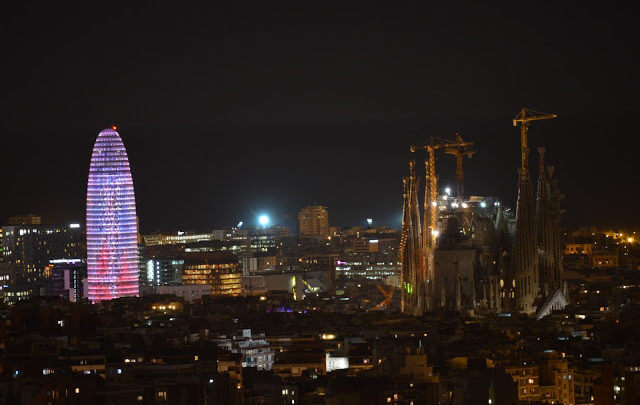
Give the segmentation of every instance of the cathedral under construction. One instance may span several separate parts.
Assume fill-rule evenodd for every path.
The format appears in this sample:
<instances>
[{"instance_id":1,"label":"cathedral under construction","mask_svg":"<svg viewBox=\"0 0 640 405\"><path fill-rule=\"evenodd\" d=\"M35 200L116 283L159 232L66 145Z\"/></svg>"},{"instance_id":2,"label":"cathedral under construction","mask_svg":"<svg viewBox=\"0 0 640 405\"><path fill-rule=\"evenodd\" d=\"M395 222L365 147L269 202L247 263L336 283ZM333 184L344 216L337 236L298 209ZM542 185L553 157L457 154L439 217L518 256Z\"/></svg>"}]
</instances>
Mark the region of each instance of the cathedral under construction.
<instances>
[{"instance_id":1,"label":"cathedral under construction","mask_svg":"<svg viewBox=\"0 0 640 405\"><path fill-rule=\"evenodd\" d=\"M409 163L409 175L403 179L403 216L400 252L402 288L401 306L404 313L420 317L426 312L445 309L473 315L491 312L522 312L540 318L567 304L563 283L563 271L560 248L560 195L553 167L546 167L544 159L545 148L538 148L539 158L537 194L534 198L529 166L528 131L532 121L555 118L555 114L546 114L523 108L513 120L513 126L520 126L521 144L521 165L519 172L517 208L515 214L495 197L468 196L464 195L463 158L473 156L473 143L464 141L458 134L455 140L432 138L424 145L410 147L411 152L426 151L423 177L417 174L422 166L412 159ZM454 194L449 188L439 192L436 169L436 155L442 152L456 157L457 186Z\"/></svg>"}]
</instances>

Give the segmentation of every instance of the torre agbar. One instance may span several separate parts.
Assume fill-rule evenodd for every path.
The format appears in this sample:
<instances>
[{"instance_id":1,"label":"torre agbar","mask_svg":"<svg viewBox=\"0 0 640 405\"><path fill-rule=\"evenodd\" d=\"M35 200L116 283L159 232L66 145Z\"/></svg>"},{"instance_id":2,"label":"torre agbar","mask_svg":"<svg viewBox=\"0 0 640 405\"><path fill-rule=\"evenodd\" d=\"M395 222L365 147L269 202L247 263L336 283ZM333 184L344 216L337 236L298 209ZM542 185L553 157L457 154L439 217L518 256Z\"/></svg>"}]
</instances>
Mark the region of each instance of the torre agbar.
<instances>
[{"instance_id":1,"label":"torre agbar","mask_svg":"<svg viewBox=\"0 0 640 405\"><path fill-rule=\"evenodd\" d=\"M93 148L89 172L87 191L87 209L86 214L88 285L88 298L92 303L127 296L139 296L138 279L137 224L134 189L126 149L117 130L113 129L105 129L99 133Z\"/></svg>"}]
</instances>

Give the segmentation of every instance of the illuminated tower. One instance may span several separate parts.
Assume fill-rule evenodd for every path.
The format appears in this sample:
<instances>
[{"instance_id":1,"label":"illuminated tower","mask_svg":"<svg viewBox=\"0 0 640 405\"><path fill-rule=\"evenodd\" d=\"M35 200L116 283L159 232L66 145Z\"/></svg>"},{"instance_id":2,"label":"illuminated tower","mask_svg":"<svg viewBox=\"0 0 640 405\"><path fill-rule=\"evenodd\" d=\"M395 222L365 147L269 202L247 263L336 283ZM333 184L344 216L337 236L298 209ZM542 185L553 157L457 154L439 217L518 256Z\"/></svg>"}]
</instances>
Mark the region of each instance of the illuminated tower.
<instances>
[{"instance_id":1,"label":"illuminated tower","mask_svg":"<svg viewBox=\"0 0 640 405\"><path fill-rule=\"evenodd\" d=\"M94 145L90 166L87 190L87 209L86 213L88 289L88 298L92 303L126 296L139 296L138 283L137 224L134 189L126 149L115 127L100 132Z\"/></svg>"}]
</instances>

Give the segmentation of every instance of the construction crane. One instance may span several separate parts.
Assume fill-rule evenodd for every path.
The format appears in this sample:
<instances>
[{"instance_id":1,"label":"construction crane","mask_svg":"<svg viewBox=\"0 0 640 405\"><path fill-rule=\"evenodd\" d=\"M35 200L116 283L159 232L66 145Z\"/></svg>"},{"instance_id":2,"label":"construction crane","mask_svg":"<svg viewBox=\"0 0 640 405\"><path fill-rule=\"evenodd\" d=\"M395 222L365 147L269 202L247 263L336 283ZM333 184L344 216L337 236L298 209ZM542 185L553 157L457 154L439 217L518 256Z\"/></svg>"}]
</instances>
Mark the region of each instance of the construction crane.
<instances>
[{"instance_id":1,"label":"construction crane","mask_svg":"<svg viewBox=\"0 0 640 405\"><path fill-rule=\"evenodd\" d=\"M453 146L445 147L445 153L455 156L456 160L457 199L462 200L464 197L464 192L463 187L464 182L463 163L463 157L471 158L475 151L471 150L471 149L474 144L473 142L464 142L460 135L456 132L456 140ZM447 143L451 144L454 143L450 141Z\"/></svg>"},{"instance_id":2,"label":"construction crane","mask_svg":"<svg viewBox=\"0 0 640 405\"><path fill-rule=\"evenodd\" d=\"M388 292L384 289L382 288L380 284L376 284L377 287L384 297L384 300L379 303L373 310L377 310L388 309L390 306L392 298L394 293L394 289L393 288Z\"/></svg>"},{"instance_id":3,"label":"construction crane","mask_svg":"<svg viewBox=\"0 0 640 405\"><path fill-rule=\"evenodd\" d=\"M513 126L517 126L520 125L521 129L521 166L523 175L528 175L529 170L528 161L528 155L529 151L528 144L528 127L532 121L557 118L556 114L543 113L526 108L522 108L520 112L515 117L513 120Z\"/></svg>"},{"instance_id":4,"label":"construction crane","mask_svg":"<svg viewBox=\"0 0 640 405\"><path fill-rule=\"evenodd\" d=\"M425 160L426 175L425 184L424 212L423 233L423 248L425 255L426 273L424 279L429 283L434 277L434 271L435 263L434 252L438 235L437 224L438 212L437 195L438 197L437 183L437 179L435 163L435 151L439 149L454 148L458 146L459 143L432 137L426 145L418 146L414 145L410 146L410 151L415 152L419 150L426 150L429 156Z\"/></svg>"}]
</instances>

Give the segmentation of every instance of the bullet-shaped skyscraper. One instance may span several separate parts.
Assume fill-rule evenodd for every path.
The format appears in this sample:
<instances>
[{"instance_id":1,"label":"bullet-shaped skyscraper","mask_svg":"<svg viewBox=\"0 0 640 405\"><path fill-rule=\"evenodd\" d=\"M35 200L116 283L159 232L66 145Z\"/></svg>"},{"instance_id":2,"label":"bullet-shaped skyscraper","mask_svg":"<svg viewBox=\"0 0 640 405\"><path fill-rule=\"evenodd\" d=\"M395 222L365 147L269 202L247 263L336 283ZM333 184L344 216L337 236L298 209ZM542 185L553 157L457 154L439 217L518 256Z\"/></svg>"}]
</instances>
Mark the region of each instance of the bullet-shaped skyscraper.
<instances>
[{"instance_id":1,"label":"bullet-shaped skyscraper","mask_svg":"<svg viewBox=\"0 0 640 405\"><path fill-rule=\"evenodd\" d=\"M87 222L87 250L88 298L92 303L126 296L139 296L138 279L137 225L134 189L126 149L117 131L113 127L100 132L94 145L88 177L86 218Z\"/></svg>"}]
</instances>

